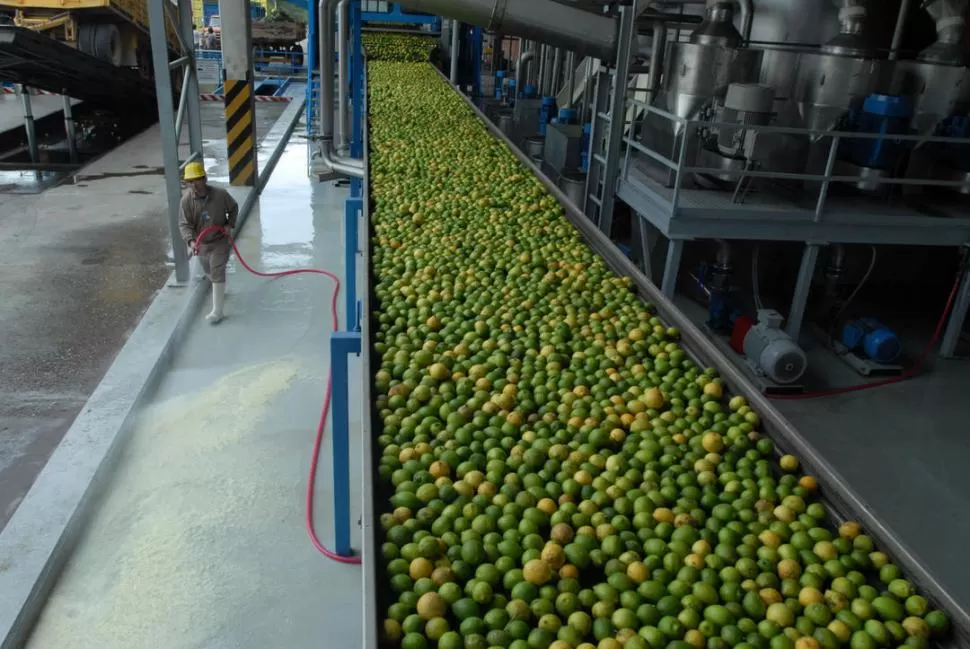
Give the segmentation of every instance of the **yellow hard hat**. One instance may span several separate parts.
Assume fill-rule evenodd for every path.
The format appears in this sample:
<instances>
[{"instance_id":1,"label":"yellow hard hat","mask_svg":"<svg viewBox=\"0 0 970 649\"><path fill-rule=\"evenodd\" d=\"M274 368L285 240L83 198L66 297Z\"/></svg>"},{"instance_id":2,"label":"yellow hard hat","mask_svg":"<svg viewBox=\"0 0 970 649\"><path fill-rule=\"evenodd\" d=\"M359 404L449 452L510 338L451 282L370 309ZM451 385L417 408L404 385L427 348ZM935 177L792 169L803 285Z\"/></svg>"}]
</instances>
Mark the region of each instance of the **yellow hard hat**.
<instances>
[{"instance_id":1,"label":"yellow hard hat","mask_svg":"<svg viewBox=\"0 0 970 649\"><path fill-rule=\"evenodd\" d=\"M206 175L204 167L201 162L194 161L185 166L183 179L186 181L192 181L204 178Z\"/></svg>"}]
</instances>

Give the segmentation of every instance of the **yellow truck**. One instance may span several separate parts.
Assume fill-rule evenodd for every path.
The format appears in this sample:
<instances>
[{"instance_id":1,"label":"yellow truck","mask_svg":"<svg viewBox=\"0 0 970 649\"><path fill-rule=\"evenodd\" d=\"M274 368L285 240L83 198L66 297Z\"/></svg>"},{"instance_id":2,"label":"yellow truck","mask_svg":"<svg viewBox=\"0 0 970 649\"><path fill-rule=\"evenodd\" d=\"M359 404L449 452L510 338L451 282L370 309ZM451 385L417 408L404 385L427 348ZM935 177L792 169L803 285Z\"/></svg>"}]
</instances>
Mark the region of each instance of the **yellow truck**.
<instances>
[{"instance_id":1,"label":"yellow truck","mask_svg":"<svg viewBox=\"0 0 970 649\"><path fill-rule=\"evenodd\" d=\"M0 0L0 10L14 11L14 24L38 32L111 64L128 68L137 68L145 78L150 78L152 69L149 30L148 2L154 0ZM181 50L176 32L177 18L177 5L169 0L164 0L167 15L166 26L169 48L174 54Z\"/></svg>"}]
</instances>

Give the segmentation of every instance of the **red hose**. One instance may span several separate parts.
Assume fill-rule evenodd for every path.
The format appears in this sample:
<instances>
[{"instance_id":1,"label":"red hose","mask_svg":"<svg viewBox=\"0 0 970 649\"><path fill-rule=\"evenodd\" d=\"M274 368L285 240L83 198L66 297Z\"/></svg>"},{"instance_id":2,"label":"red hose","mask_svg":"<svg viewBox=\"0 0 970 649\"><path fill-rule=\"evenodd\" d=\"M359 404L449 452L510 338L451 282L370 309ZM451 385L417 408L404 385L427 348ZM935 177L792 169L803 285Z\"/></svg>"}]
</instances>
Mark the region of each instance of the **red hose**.
<instances>
[{"instance_id":1,"label":"red hose","mask_svg":"<svg viewBox=\"0 0 970 649\"><path fill-rule=\"evenodd\" d=\"M961 281L962 273L958 273L945 306L932 337L921 353L914 365L898 376L869 383L827 389L806 393L786 395L773 395L769 398L777 400L805 400L833 396L862 391L902 382L915 377L922 373L923 367L933 349L941 337L947 319L952 309Z\"/></svg>"},{"instance_id":2,"label":"red hose","mask_svg":"<svg viewBox=\"0 0 970 649\"><path fill-rule=\"evenodd\" d=\"M315 481L325 427L331 404L333 379L332 370L329 370L326 385L321 415L317 426L311 459L305 502L305 521L306 529L314 548L326 557L337 562L347 564L361 564L360 556L345 557L337 554L325 547L316 534L313 522ZM227 229L220 226L210 225L203 229L194 242L199 245L203 238L211 232L220 232L227 236L238 261L249 272L256 276L270 278L286 277L301 274L312 274L323 275L333 280L335 284L335 289L332 294L331 305L332 325L333 331L339 330L337 302L341 284L339 278L334 274L325 270L310 268L270 272L257 271L248 264L240 253L235 241Z\"/></svg>"}]
</instances>

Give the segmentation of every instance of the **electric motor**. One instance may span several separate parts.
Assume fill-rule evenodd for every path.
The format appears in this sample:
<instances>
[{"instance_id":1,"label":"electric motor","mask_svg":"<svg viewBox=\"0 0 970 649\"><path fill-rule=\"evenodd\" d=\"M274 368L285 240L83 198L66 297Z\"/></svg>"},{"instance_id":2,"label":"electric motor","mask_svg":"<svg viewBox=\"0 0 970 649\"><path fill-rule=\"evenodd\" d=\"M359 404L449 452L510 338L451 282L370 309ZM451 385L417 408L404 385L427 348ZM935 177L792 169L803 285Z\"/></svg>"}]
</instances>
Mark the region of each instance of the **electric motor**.
<instances>
[{"instance_id":1,"label":"electric motor","mask_svg":"<svg viewBox=\"0 0 970 649\"><path fill-rule=\"evenodd\" d=\"M766 309L758 312L758 321L755 325L747 318L739 320L733 337L742 339L741 349L751 364L762 374L772 381L779 384L790 384L801 378L807 368L807 359L804 352L791 337L780 328L784 318L776 311Z\"/></svg>"}]
</instances>

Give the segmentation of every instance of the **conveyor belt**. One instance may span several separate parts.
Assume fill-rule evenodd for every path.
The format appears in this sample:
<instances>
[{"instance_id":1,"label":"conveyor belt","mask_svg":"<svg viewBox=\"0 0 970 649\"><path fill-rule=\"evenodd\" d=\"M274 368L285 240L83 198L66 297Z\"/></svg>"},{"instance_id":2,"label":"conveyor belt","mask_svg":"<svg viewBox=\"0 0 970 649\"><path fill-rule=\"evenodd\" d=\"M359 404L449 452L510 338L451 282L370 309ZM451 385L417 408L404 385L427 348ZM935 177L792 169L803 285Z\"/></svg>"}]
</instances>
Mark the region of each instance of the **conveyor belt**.
<instances>
[{"instance_id":1,"label":"conveyor belt","mask_svg":"<svg viewBox=\"0 0 970 649\"><path fill-rule=\"evenodd\" d=\"M63 94L95 104L115 106L154 106L154 83L149 79L143 78L137 70L116 66L87 54L56 40L25 28L13 26L0 26L0 81L22 84L48 91Z\"/></svg>"},{"instance_id":2,"label":"conveyor belt","mask_svg":"<svg viewBox=\"0 0 970 649\"><path fill-rule=\"evenodd\" d=\"M873 515L871 510L842 477L805 439L729 359L707 338L705 334L651 283L612 243L525 154L520 151L463 93L458 94L478 116L492 135L507 145L525 167L530 170L560 204L569 220L590 247L619 275L632 278L642 297L656 307L658 315L667 323L680 329L685 351L697 364L716 368L735 394L742 394L761 416L766 432L776 443L778 450L798 456L809 473L820 477L822 500L836 521L858 520L881 549L886 550L908 578L934 605L950 614L953 625L953 636L945 643L933 646L943 649L970 647L970 612L964 610L923 563L895 534ZM369 492L363 503L363 557L365 608L364 649L376 649L379 645L380 618L377 603L378 586L376 562L371 559L380 555L379 525L376 521L373 494ZM368 489L376 480L375 430L379 430L377 409L372 406L370 412L365 411L362 435L365 460L363 480ZM374 404L372 324L364 317L362 331L366 352L363 357L364 388L362 394L363 404ZM371 274L371 246L369 234L363 236L366 291L363 295L363 313L369 313L373 300ZM365 200L363 212L365 234L370 232L370 204ZM368 134L365 120L364 135L364 164L368 168ZM364 179L364 196L369 196L369 176ZM448 79L438 70L443 80Z\"/></svg>"}]
</instances>

